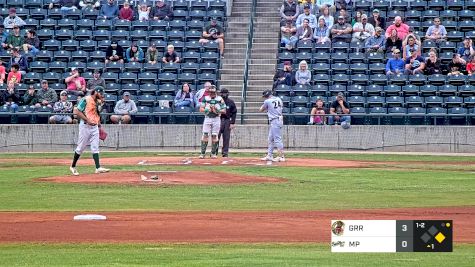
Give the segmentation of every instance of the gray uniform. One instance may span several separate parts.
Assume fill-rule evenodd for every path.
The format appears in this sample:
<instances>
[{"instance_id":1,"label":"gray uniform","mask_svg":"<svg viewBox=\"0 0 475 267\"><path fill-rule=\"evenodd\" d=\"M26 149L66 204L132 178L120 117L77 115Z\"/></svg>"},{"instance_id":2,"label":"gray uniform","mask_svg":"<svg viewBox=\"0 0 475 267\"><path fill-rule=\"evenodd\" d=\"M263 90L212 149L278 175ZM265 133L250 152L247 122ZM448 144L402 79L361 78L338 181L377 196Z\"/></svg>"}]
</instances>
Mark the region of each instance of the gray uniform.
<instances>
[{"instance_id":1,"label":"gray uniform","mask_svg":"<svg viewBox=\"0 0 475 267\"><path fill-rule=\"evenodd\" d=\"M282 133L283 121L282 111L283 105L282 100L278 97L272 96L265 100L261 108L267 111L267 113L270 124L268 139L268 156L273 154L274 145L278 150L282 151L283 149Z\"/></svg>"}]
</instances>

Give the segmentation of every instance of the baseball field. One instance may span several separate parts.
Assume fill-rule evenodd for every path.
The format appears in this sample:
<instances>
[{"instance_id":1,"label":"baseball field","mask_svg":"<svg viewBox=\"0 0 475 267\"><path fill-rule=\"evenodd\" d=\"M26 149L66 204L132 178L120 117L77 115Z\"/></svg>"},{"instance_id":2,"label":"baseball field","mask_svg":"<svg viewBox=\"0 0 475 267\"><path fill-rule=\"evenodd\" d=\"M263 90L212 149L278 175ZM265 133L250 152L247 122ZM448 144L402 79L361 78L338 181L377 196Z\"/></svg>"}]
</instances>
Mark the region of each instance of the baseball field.
<instances>
[{"instance_id":1,"label":"baseball field","mask_svg":"<svg viewBox=\"0 0 475 267\"><path fill-rule=\"evenodd\" d=\"M68 153L28 154L0 154L0 266L289 266L475 266L475 156L390 155L384 154L288 153L286 161L269 165L257 159L262 155L247 153L232 154L232 158L198 159L197 154L183 153L164 154L148 152L106 152L101 154L101 163L112 171L105 174L93 174L94 168L90 154L85 154L78 163L79 176L71 176L68 168L72 155ZM448 253L330 253L330 223L331 219L441 219L454 220L454 252ZM72 221L77 214L98 214L108 216L106 221Z\"/></svg>"}]
</instances>

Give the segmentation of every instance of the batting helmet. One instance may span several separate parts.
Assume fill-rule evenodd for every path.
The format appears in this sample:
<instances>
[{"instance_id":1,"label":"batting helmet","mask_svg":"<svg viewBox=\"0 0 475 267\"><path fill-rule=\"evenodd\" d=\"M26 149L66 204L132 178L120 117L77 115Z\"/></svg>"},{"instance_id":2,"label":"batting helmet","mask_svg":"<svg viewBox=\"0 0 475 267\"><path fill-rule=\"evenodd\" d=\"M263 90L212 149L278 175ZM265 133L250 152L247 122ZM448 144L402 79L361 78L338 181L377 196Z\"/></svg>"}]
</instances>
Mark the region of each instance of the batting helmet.
<instances>
[{"instance_id":1,"label":"batting helmet","mask_svg":"<svg viewBox=\"0 0 475 267\"><path fill-rule=\"evenodd\" d=\"M265 90L264 92L263 90L262 96L266 98L272 95L272 91L270 90Z\"/></svg>"}]
</instances>

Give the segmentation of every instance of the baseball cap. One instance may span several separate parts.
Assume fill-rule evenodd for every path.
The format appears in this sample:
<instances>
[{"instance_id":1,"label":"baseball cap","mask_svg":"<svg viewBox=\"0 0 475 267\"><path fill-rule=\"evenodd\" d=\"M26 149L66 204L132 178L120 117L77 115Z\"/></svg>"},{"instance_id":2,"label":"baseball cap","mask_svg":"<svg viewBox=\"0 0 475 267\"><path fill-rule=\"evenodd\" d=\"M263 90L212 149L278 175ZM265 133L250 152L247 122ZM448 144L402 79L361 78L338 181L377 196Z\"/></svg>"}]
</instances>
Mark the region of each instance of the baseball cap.
<instances>
[{"instance_id":1,"label":"baseball cap","mask_svg":"<svg viewBox=\"0 0 475 267\"><path fill-rule=\"evenodd\" d=\"M371 12L374 13L380 13L379 9L375 9Z\"/></svg>"},{"instance_id":2,"label":"baseball cap","mask_svg":"<svg viewBox=\"0 0 475 267\"><path fill-rule=\"evenodd\" d=\"M223 88L219 91L222 93L229 93L229 90L227 88Z\"/></svg>"},{"instance_id":3,"label":"baseball cap","mask_svg":"<svg viewBox=\"0 0 475 267\"><path fill-rule=\"evenodd\" d=\"M284 64L285 65L289 66L290 64L291 66L291 62L289 61L285 61Z\"/></svg>"},{"instance_id":4,"label":"baseball cap","mask_svg":"<svg viewBox=\"0 0 475 267\"><path fill-rule=\"evenodd\" d=\"M270 90L265 90L264 92L263 90L262 96L264 97L268 97L272 95L272 91Z\"/></svg>"},{"instance_id":5,"label":"baseball cap","mask_svg":"<svg viewBox=\"0 0 475 267\"><path fill-rule=\"evenodd\" d=\"M310 9L310 5L309 4L305 4L304 7L304 9Z\"/></svg>"},{"instance_id":6,"label":"baseball cap","mask_svg":"<svg viewBox=\"0 0 475 267\"><path fill-rule=\"evenodd\" d=\"M216 90L216 86L212 85L208 88L209 93L210 92L216 92L217 88Z\"/></svg>"},{"instance_id":7,"label":"baseball cap","mask_svg":"<svg viewBox=\"0 0 475 267\"><path fill-rule=\"evenodd\" d=\"M100 74L100 70L99 69L95 69L94 72L95 73L96 73Z\"/></svg>"},{"instance_id":8,"label":"baseball cap","mask_svg":"<svg viewBox=\"0 0 475 267\"><path fill-rule=\"evenodd\" d=\"M344 94L342 92L338 92L337 97L344 97Z\"/></svg>"},{"instance_id":9,"label":"baseball cap","mask_svg":"<svg viewBox=\"0 0 475 267\"><path fill-rule=\"evenodd\" d=\"M9 11L9 13L16 13L16 9L14 8L10 8Z\"/></svg>"},{"instance_id":10,"label":"baseball cap","mask_svg":"<svg viewBox=\"0 0 475 267\"><path fill-rule=\"evenodd\" d=\"M467 36L463 39L466 40L470 40L472 39L468 36Z\"/></svg>"},{"instance_id":11,"label":"baseball cap","mask_svg":"<svg viewBox=\"0 0 475 267\"><path fill-rule=\"evenodd\" d=\"M129 92L125 92L124 91L123 96L130 96L130 93Z\"/></svg>"},{"instance_id":12,"label":"baseball cap","mask_svg":"<svg viewBox=\"0 0 475 267\"><path fill-rule=\"evenodd\" d=\"M367 15L366 14L362 14L364 15L361 15L361 19L367 19Z\"/></svg>"},{"instance_id":13,"label":"baseball cap","mask_svg":"<svg viewBox=\"0 0 475 267\"><path fill-rule=\"evenodd\" d=\"M382 28L380 27L376 27L375 30L377 32L382 32Z\"/></svg>"},{"instance_id":14,"label":"baseball cap","mask_svg":"<svg viewBox=\"0 0 475 267\"><path fill-rule=\"evenodd\" d=\"M339 16L338 19L345 19L345 17L343 16Z\"/></svg>"},{"instance_id":15,"label":"baseball cap","mask_svg":"<svg viewBox=\"0 0 475 267\"><path fill-rule=\"evenodd\" d=\"M45 84L46 83L47 85L48 81L46 80L42 80L41 83Z\"/></svg>"},{"instance_id":16,"label":"baseball cap","mask_svg":"<svg viewBox=\"0 0 475 267\"><path fill-rule=\"evenodd\" d=\"M71 71L74 71L78 69L75 67L71 67Z\"/></svg>"},{"instance_id":17,"label":"baseball cap","mask_svg":"<svg viewBox=\"0 0 475 267\"><path fill-rule=\"evenodd\" d=\"M113 45L117 45L117 41L111 41L111 43L109 44Z\"/></svg>"},{"instance_id":18,"label":"baseball cap","mask_svg":"<svg viewBox=\"0 0 475 267\"><path fill-rule=\"evenodd\" d=\"M399 49L395 49L394 48L393 53L396 54L400 53L400 50Z\"/></svg>"},{"instance_id":19,"label":"baseball cap","mask_svg":"<svg viewBox=\"0 0 475 267\"><path fill-rule=\"evenodd\" d=\"M97 86L93 89L97 92L103 94L105 89L103 89L105 88L101 86Z\"/></svg>"},{"instance_id":20,"label":"baseball cap","mask_svg":"<svg viewBox=\"0 0 475 267\"><path fill-rule=\"evenodd\" d=\"M152 42L151 47L156 48L156 44L154 42L153 44Z\"/></svg>"},{"instance_id":21,"label":"baseball cap","mask_svg":"<svg viewBox=\"0 0 475 267\"><path fill-rule=\"evenodd\" d=\"M64 90L60 92L60 95L68 95L67 91L65 90Z\"/></svg>"}]
</instances>

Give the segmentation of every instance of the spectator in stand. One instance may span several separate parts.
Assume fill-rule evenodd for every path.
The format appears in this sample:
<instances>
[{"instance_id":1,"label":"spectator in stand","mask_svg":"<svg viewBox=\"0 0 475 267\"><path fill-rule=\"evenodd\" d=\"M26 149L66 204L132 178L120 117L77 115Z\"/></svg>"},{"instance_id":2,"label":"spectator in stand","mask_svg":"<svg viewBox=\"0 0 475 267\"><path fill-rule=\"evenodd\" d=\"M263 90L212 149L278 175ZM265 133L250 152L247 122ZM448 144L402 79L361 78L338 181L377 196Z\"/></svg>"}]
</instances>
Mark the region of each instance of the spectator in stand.
<instances>
[{"instance_id":1,"label":"spectator in stand","mask_svg":"<svg viewBox=\"0 0 475 267\"><path fill-rule=\"evenodd\" d=\"M351 6L352 4L352 0L335 0L335 3L336 9L345 9L348 7L346 6Z\"/></svg>"},{"instance_id":2,"label":"spectator in stand","mask_svg":"<svg viewBox=\"0 0 475 267\"><path fill-rule=\"evenodd\" d=\"M391 75L396 75L404 72L405 66L405 61L400 58L401 54L399 49L395 48L392 52L393 58L392 58L387 61L386 68L386 73L388 76Z\"/></svg>"},{"instance_id":3,"label":"spectator in stand","mask_svg":"<svg viewBox=\"0 0 475 267\"><path fill-rule=\"evenodd\" d=\"M360 10L358 10L357 12L356 10L355 17L351 19L351 26L353 27L356 23L360 23L362 22L361 17L362 19L363 12Z\"/></svg>"},{"instance_id":4,"label":"spectator in stand","mask_svg":"<svg viewBox=\"0 0 475 267\"><path fill-rule=\"evenodd\" d=\"M313 39L314 39L316 43L321 43L330 42L330 37L329 39L330 31L329 27L325 24L325 21L321 16L318 22L318 26L314 29Z\"/></svg>"},{"instance_id":5,"label":"spectator in stand","mask_svg":"<svg viewBox=\"0 0 475 267\"><path fill-rule=\"evenodd\" d=\"M91 90L95 89L95 87L99 86L104 88L105 90L106 86L106 82L105 81L101 76L100 70L96 69L93 74L93 78L88 81L87 82L86 86L87 90Z\"/></svg>"},{"instance_id":6,"label":"spectator in stand","mask_svg":"<svg viewBox=\"0 0 475 267\"><path fill-rule=\"evenodd\" d=\"M5 28L3 24L1 24L0 27L0 52L2 52L4 50L8 49L8 44L7 46L6 41L9 35L7 31L5 31Z\"/></svg>"},{"instance_id":7,"label":"spectator in stand","mask_svg":"<svg viewBox=\"0 0 475 267\"><path fill-rule=\"evenodd\" d=\"M285 0L280 9L281 22L284 23L288 20L290 20L293 22L295 22L299 14L299 9L297 3L293 0Z\"/></svg>"},{"instance_id":8,"label":"spectator in stand","mask_svg":"<svg viewBox=\"0 0 475 267\"><path fill-rule=\"evenodd\" d=\"M325 24L330 30L334 24L334 17L330 15L330 12L328 7L327 6L323 6L321 9L321 12L322 14L319 18L319 20L323 18L325 22Z\"/></svg>"},{"instance_id":9,"label":"spectator in stand","mask_svg":"<svg viewBox=\"0 0 475 267\"><path fill-rule=\"evenodd\" d=\"M309 25L313 30L317 25L317 20L316 16L310 13L310 7L309 5L305 5L304 8L304 13L299 15L297 19L296 24L297 27L301 27L303 24L303 20L306 19L309 21Z\"/></svg>"},{"instance_id":10,"label":"spectator in stand","mask_svg":"<svg viewBox=\"0 0 475 267\"><path fill-rule=\"evenodd\" d=\"M343 126L343 122L344 122L349 125L351 122L351 116L347 116L350 114L349 106L348 102L345 101L344 96L342 92L339 92L336 98L336 100L331 103L330 108L330 115L334 115L328 117L328 123L329 125L333 125L336 123L341 123Z\"/></svg>"},{"instance_id":11,"label":"spectator in stand","mask_svg":"<svg viewBox=\"0 0 475 267\"><path fill-rule=\"evenodd\" d=\"M343 16L339 16L338 19L338 23L334 24L331 29L331 39L333 43L338 42L345 42L350 43L352 38L352 28L350 24L345 22L345 17Z\"/></svg>"},{"instance_id":12,"label":"spectator in stand","mask_svg":"<svg viewBox=\"0 0 475 267\"><path fill-rule=\"evenodd\" d=\"M34 109L36 104L38 103L38 97L35 89L33 85L29 85L29 87L28 89L23 96L23 105L29 106L31 108L29 109Z\"/></svg>"},{"instance_id":13,"label":"spectator in stand","mask_svg":"<svg viewBox=\"0 0 475 267\"><path fill-rule=\"evenodd\" d=\"M138 11L138 20L141 21L148 21L150 18L150 14L151 8L146 5L148 4L144 3L143 3L139 6Z\"/></svg>"},{"instance_id":14,"label":"spectator in stand","mask_svg":"<svg viewBox=\"0 0 475 267\"><path fill-rule=\"evenodd\" d=\"M21 81L22 74L21 73L19 70L19 65L15 63L11 65L11 70L8 75L7 79L7 83L12 83L15 85L20 83Z\"/></svg>"},{"instance_id":15,"label":"spectator in stand","mask_svg":"<svg viewBox=\"0 0 475 267\"><path fill-rule=\"evenodd\" d=\"M452 60L448 63L447 67L447 71L448 75L453 75L460 74L457 72L459 72L466 69L465 64L466 62L461 58L459 54L455 53L453 53L453 55Z\"/></svg>"},{"instance_id":16,"label":"spectator in stand","mask_svg":"<svg viewBox=\"0 0 475 267\"><path fill-rule=\"evenodd\" d=\"M151 12L150 13L150 19L157 20L173 20L173 11L170 5L165 3L164 0L157 0L156 2L156 6L152 8Z\"/></svg>"},{"instance_id":17,"label":"spectator in stand","mask_svg":"<svg viewBox=\"0 0 475 267\"><path fill-rule=\"evenodd\" d=\"M300 14L304 12L304 8L307 4L310 8L310 13L316 15L316 10L318 10L318 6L314 5L313 0L304 0L299 2L301 2L301 3L299 7L299 12Z\"/></svg>"},{"instance_id":18,"label":"spectator in stand","mask_svg":"<svg viewBox=\"0 0 475 267\"><path fill-rule=\"evenodd\" d=\"M60 92L60 97L59 101L55 102L54 106L53 107L53 112L59 114L55 115L54 115L49 118L49 123L52 124L72 124L73 122L72 116L67 113L72 113L73 111L73 103L69 101L68 100L68 95L67 91L64 90Z\"/></svg>"},{"instance_id":19,"label":"spectator in stand","mask_svg":"<svg viewBox=\"0 0 475 267\"><path fill-rule=\"evenodd\" d=\"M273 89L282 84L289 85L287 86L292 86L293 73L292 72L292 66L290 61L285 61L284 64L283 69L278 69L275 74L273 78Z\"/></svg>"},{"instance_id":20,"label":"spectator in stand","mask_svg":"<svg viewBox=\"0 0 475 267\"><path fill-rule=\"evenodd\" d=\"M297 84L306 85L310 85L311 79L311 72L309 71L307 62L304 60L302 60L299 64L299 68L296 72L295 75L295 79L297 83Z\"/></svg>"},{"instance_id":21,"label":"spectator in stand","mask_svg":"<svg viewBox=\"0 0 475 267\"><path fill-rule=\"evenodd\" d=\"M441 42L446 40L447 32L444 26L442 24L441 26L441 21L438 17L433 20L434 24L435 25L430 26L427 31L426 34L425 38L436 42Z\"/></svg>"},{"instance_id":22,"label":"spectator in stand","mask_svg":"<svg viewBox=\"0 0 475 267\"><path fill-rule=\"evenodd\" d=\"M118 45L116 41L111 41L111 43L107 49L106 52L106 56L105 63L107 64L110 62L115 62L124 63L124 51L121 45Z\"/></svg>"},{"instance_id":23,"label":"spectator in stand","mask_svg":"<svg viewBox=\"0 0 475 267\"><path fill-rule=\"evenodd\" d=\"M3 62L0 57L0 85L3 85L5 81L6 77L6 69L4 65L3 67Z\"/></svg>"},{"instance_id":24,"label":"spectator in stand","mask_svg":"<svg viewBox=\"0 0 475 267\"><path fill-rule=\"evenodd\" d=\"M11 112L16 112L18 109L18 105L20 101L20 98L18 92L15 88L15 83L11 82L7 82L7 88L2 92L3 106L6 107L10 108Z\"/></svg>"},{"instance_id":25,"label":"spectator in stand","mask_svg":"<svg viewBox=\"0 0 475 267\"><path fill-rule=\"evenodd\" d=\"M32 29L32 30L27 31L27 37L24 42L23 47L25 54L28 54L30 50L31 52L31 53L34 57L39 52L40 42L40 41L36 34L36 31Z\"/></svg>"},{"instance_id":26,"label":"spectator in stand","mask_svg":"<svg viewBox=\"0 0 475 267\"><path fill-rule=\"evenodd\" d=\"M123 99L118 101L115 106L114 111L115 115L111 115L110 119L112 123L117 124L129 124L131 121L131 115L137 113L137 109L136 105L134 101L130 99L130 93L128 92L124 92L123 95Z\"/></svg>"},{"instance_id":27,"label":"spectator in stand","mask_svg":"<svg viewBox=\"0 0 475 267\"><path fill-rule=\"evenodd\" d=\"M193 108L194 100L193 102L194 96L194 95L188 83L184 83L182 86L181 90L178 91L175 97L174 101L174 105L176 108L183 107L188 107Z\"/></svg>"},{"instance_id":28,"label":"spectator in stand","mask_svg":"<svg viewBox=\"0 0 475 267\"><path fill-rule=\"evenodd\" d=\"M326 117L321 115L325 115L326 113L323 100L319 98L319 99L316 100L316 102L311 111L310 121L309 121L308 125L324 125L326 121Z\"/></svg>"},{"instance_id":29,"label":"spectator in stand","mask_svg":"<svg viewBox=\"0 0 475 267\"><path fill-rule=\"evenodd\" d=\"M136 62L140 63L143 62L144 57L144 53L142 49L135 43L133 43L130 48L127 49L125 53L127 62Z\"/></svg>"},{"instance_id":30,"label":"spectator in stand","mask_svg":"<svg viewBox=\"0 0 475 267\"><path fill-rule=\"evenodd\" d=\"M410 53L411 56L405 60L405 74L408 75L423 74L425 69L425 59L420 56L419 56L417 51L413 49L409 49Z\"/></svg>"},{"instance_id":31,"label":"spectator in stand","mask_svg":"<svg viewBox=\"0 0 475 267\"><path fill-rule=\"evenodd\" d=\"M168 45L167 47L167 51L164 55L162 59L162 62L165 63L179 63L180 59L178 55L174 50L174 46L172 45Z\"/></svg>"},{"instance_id":32,"label":"spectator in stand","mask_svg":"<svg viewBox=\"0 0 475 267\"><path fill-rule=\"evenodd\" d=\"M215 41L218 42L220 53L222 58L224 55L224 32L223 28L219 25L218 26L216 18L212 18L210 24L211 25L206 26L203 31L202 38L198 41L202 44L207 43L211 41Z\"/></svg>"},{"instance_id":33,"label":"spectator in stand","mask_svg":"<svg viewBox=\"0 0 475 267\"><path fill-rule=\"evenodd\" d=\"M334 13L336 9L335 6L335 1L333 0L316 0L316 6L321 9L321 8L326 7L327 7Z\"/></svg>"},{"instance_id":34,"label":"spectator in stand","mask_svg":"<svg viewBox=\"0 0 475 267\"><path fill-rule=\"evenodd\" d=\"M156 48L156 44L154 43L152 43L147 50L147 51L145 55L145 62L153 65L157 63L159 58L158 59L159 54L158 50Z\"/></svg>"},{"instance_id":35,"label":"spectator in stand","mask_svg":"<svg viewBox=\"0 0 475 267\"><path fill-rule=\"evenodd\" d=\"M298 27L296 32L294 36L291 37L291 41L289 45L290 50L291 49L295 48L297 44L299 41L303 41L312 40L313 34L312 28L309 25L309 20L305 19L304 20L303 25L300 27Z\"/></svg>"},{"instance_id":36,"label":"spectator in stand","mask_svg":"<svg viewBox=\"0 0 475 267\"><path fill-rule=\"evenodd\" d=\"M384 18L380 16L380 12L378 9L374 9L370 18L368 18L368 23L372 24L375 28L378 27L385 29L386 27L386 22Z\"/></svg>"},{"instance_id":37,"label":"spectator in stand","mask_svg":"<svg viewBox=\"0 0 475 267\"><path fill-rule=\"evenodd\" d=\"M34 107L39 108L42 106L47 106L48 108L52 108L52 105L57 101L58 97L54 89L49 88L48 83L46 80L42 80L41 85L41 89L39 89L37 95L38 99L38 103Z\"/></svg>"},{"instance_id":38,"label":"spectator in stand","mask_svg":"<svg viewBox=\"0 0 475 267\"><path fill-rule=\"evenodd\" d=\"M402 44L403 46L403 59L405 60L410 57L411 57L411 55L410 51L412 50L416 51L417 55L420 56L421 54L421 44L413 34L409 34Z\"/></svg>"},{"instance_id":39,"label":"spectator in stand","mask_svg":"<svg viewBox=\"0 0 475 267\"><path fill-rule=\"evenodd\" d=\"M401 50L402 50L402 40L398 37L396 28L395 30L394 28L391 33L391 36L386 39L386 50L387 52L391 52L396 49Z\"/></svg>"},{"instance_id":40,"label":"spectator in stand","mask_svg":"<svg viewBox=\"0 0 475 267\"><path fill-rule=\"evenodd\" d=\"M109 20L115 19L118 17L119 11L118 5L115 2L115 0L107 0L109 1L105 4L103 4L100 10L98 18L103 19L111 19Z\"/></svg>"},{"instance_id":41,"label":"spectator in stand","mask_svg":"<svg viewBox=\"0 0 475 267\"><path fill-rule=\"evenodd\" d=\"M61 10L63 14L65 14L69 13L69 12L77 9L77 0L60 0L56 3L60 6L60 10ZM52 9L54 6L55 5L51 2L49 5L49 9Z\"/></svg>"},{"instance_id":42,"label":"spectator in stand","mask_svg":"<svg viewBox=\"0 0 475 267\"><path fill-rule=\"evenodd\" d=\"M368 38L374 35L375 31L373 25L367 22L367 17L364 13L361 17L361 22L356 22L353 27L353 37L352 41L355 42L360 42L365 43Z\"/></svg>"},{"instance_id":43,"label":"spectator in stand","mask_svg":"<svg viewBox=\"0 0 475 267\"><path fill-rule=\"evenodd\" d=\"M475 49L473 45L473 40L469 37L465 37L464 42L463 40L463 45L462 47L458 49L458 53L461 59L463 60L464 64L468 61L471 56L475 56Z\"/></svg>"},{"instance_id":44,"label":"spectator in stand","mask_svg":"<svg viewBox=\"0 0 475 267\"><path fill-rule=\"evenodd\" d=\"M398 38L402 40L406 39L405 38L409 33L409 27L408 25L403 23L402 20L403 19L399 16L396 16L395 19L394 23L389 26L386 31L386 38L390 37L393 30L394 29L396 30Z\"/></svg>"},{"instance_id":45,"label":"spectator in stand","mask_svg":"<svg viewBox=\"0 0 475 267\"><path fill-rule=\"evenodd\" d=\"M128 2L124 2L124 4L122 8L120 9L119 14L119 19L130 21L133 21L134 17L134 12L132 8L130 8L130 4Z\"/></svg>"},{"instance_id":46,"label":"spectator in stand","mask_svg":"<svg viewBox=\"0 0 475 267\"><path fill-rule=\"evenodd\" d=\"M87 94L86 86L86 82L84 78L80 76L79 71L76 67L72 67L71 70L70 76L68 76L65 80L65 82L67 86L67 90L69 94L75 95L79 95L83 96Z\"/></svg>"},{"instance_id":47,"label":"spectator in stand","mask_svg":"<svg viewBox=\"0 0 475 267\"><path fill-rule=\"evenodd\" d=\"M425 74L427 75L438 74L442 74L442 66L441 61L437 56L436 49L434 48L432 48L429 53L429 57L426 60Z\"/></svg>"},{"instance_id":48,"label":"spectator in stand","mask_svg":"<svg viewBox=\"0 0 475 267\"><path fill-rule=\"evenodd\" d=\"M338 16L335 17L335 19L334 24L338 23L338 18L341 16L343 16L345 20L345 22L351 22L351 20L350 16L345 8L343 8L339 10Z\"/></svg>"},{"instance_id":49,"label":"spectator in stand","mask_svg":"<svg viewBox=\"0 0 475 267\"><path fill-rule=\"evenodd\" d=\"M100 7L100 0L82 0L79 2L79 6L83 9L96 9Z\"/></svg>"},{"instance_id":50,"label":"spectator in stand","mask_svg":"<svg viewBox=\"0 0 475 267\"><path fill-rule=\"evenodd\" d=\"M19 70L22 75L26 74L26 73L28 69L28 62L27 58L19 53L19 49L15 48L14 47L11 51L12 56L10 59L10 64L8 65L12 66L14 64L18 64L19 66Z\"/></svg>"},{"instance_id":51,"label":"spectator in stand","mask_svg":"<svg viewBox=\"0 0 475 267\"><path fill-rule=\"evenodd\" d=\"M209 95L208 89L212 86L211 82L205 82L204 86L205 87L201 89L196 93L194 98L195 102L195 107L199 107L203 98L208 95Z\"/></svg>"},{"instance_id":52,"label":"spectator in stand","mask_svg":"<svg viewBox=\"0 0 475 267\"><path fill-rule=\"evenodd\" d=\"M16 9L14 8L10 8L9 11L9 16L5 17L4 22L3 24L5 29L13 29L14 25L15 26L21 27L27 24L21 19L21 18L16 15Z\"/></svg>"},{"instance_id":53,"label":"spectator in stand","mask_svg":"<svg viewBox=\"0 0 475 267\"><path fill-rule=\"evenodd\" d=\"M468 75L470 75L470 76L475 74L475 56L472 56L470 59L469 63L466 66L466 70Z\"/></svg>"},{"instance_id":54,"label":"spectator in stand","mask_svg":"<svg viewBox=\"0 0 475 267\"><path fill-rule=\"evenodd\" d=\"M382 34L383 29L379 27L376 27L374 36L368 37L365 43L366 52L373 53L384 53L385 49L385 44L386 40L384 36Z\"/></svg>"},{"instance_id":55,"label":"spectator in stand","mask_svg":"<svg viewBox=\"0 0 475 267\"><path fill-rule=\"evenodd\" d=\"M13 31L7 38L6 40L7 48L11 49L12 48L21 49L21 48L25 41L24 37L20 34L20 30L18 26L14 26Z\"/></svg>"},{"instance_id":56,"label":"spectator in stand","mask_svg":"<svg viewBox=\"0 0 475 267\"><path fill-rule=\"evenodd\" d=\"M296 28L293 24L291 20L288 20L285 25L281 27L281 46L287 47L286 48L287 50L291 50L292 48L290 44L291 42L291 37L295 34L297 29Z\"/></svg>"}]
</instances>

